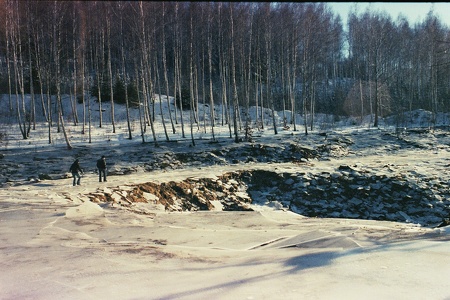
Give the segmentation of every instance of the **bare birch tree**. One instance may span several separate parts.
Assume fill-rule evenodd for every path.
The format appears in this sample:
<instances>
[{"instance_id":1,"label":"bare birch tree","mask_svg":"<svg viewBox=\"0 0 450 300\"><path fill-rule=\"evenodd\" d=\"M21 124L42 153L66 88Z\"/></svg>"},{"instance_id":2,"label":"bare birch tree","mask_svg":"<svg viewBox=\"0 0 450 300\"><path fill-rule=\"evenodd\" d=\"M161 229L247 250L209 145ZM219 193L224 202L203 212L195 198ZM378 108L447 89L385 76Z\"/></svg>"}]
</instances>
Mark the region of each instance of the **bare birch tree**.
<instances>
[{"instance_id":1,"label":"bare birch tree","mask_svg":"<svg viewBox=\"0 0 450 300\"><path fill-rule=\"evenodd\" d=\"M230 13L230 17L231 39L231 50L230 48L231 56L231 71L233 90L233 94L232 101L233 101L232 110L233 114L232 115L233 120L234 136L235 143L239 142L238 126L237 121L237 111L239 108L238 101L238 97L236 77L236 66L235 59L234 36L234 27L233 8L233 4L229 4Z\"/></svg>"},{"instance_id":2,"label":"bare birch tree","mask_svg":"<svg viewBox=\"0 0 450 300\"><path fill-rule=\"evenodd\" d=\"M53 25L53 53L55 60L55 72L56 96L58 108L58 117L64 137L68 150L70 150L73 148L71 144L67 133L65 127L63 112L61 94L61 76L62 78L61 69L61 47L62 49L61 41L62 21L64 18L64 11L57 4L55 0L53 14L54 14Z\"/></svg>"}]
</instances>

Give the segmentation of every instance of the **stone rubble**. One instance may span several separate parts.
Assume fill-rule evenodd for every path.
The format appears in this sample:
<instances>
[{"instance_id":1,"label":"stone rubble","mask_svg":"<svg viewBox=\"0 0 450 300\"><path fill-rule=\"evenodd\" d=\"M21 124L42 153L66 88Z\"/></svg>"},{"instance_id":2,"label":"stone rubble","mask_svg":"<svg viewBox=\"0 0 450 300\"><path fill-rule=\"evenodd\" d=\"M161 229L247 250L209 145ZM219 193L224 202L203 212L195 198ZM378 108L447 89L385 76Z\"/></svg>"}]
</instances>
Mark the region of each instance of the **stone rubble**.
<instances>
[{"instance_id":1,"label":"stone rubble","mask_svg":"<svg viewBox=\"0 0 450 300\"><path fill-rule=\"evenodd\" d=\"M238 171L224 174L217 179L204 178L158 184L152 183L139 184L133 187L118 187L102 194L97 193L90 195L91 201L109 201L132 209L133 203L140 202L150 202L162 204L168 211L181 211L214 210L213 201L220 201L224 211L254 210L255 205L263 205L292 211L308 217L361 219L395 221L413 223L423 226L435 227L446 222L450 215L450 194L447 182L425 178L418 180L396 175L392 176L378 175L355 166L342 165L332 173L324 172L318 174L306 173L282 173L260 170Z\"/></svg>"}]
</instances>

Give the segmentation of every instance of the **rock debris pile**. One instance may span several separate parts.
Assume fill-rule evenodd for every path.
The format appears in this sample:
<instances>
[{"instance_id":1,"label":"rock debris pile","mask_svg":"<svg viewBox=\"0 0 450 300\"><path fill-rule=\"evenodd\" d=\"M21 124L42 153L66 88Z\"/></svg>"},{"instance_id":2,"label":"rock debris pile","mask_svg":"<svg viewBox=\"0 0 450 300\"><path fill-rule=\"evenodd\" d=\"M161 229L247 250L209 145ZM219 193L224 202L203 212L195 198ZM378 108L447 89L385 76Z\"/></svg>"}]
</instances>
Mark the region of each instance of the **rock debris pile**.
<instances>
[{"instance_id":1,"label":"rock debris pile","mask_svg":"<svg viewBox=\"0 0 450 300\"><path fill-rule=\"evenodd\" d=\"M187 179L181 182L176 182L172 181L165 183L158 184L150 182L131 186L120 186L113 188L105 188L88 195L91 201L96 202L110 202L113 206L116 205L124 206L136 212L140 209L143 210L142 206L139 208L133 207L135 203L142 203L159 204L164 206L165 210L172 211L185 211L214 210L218 206L220 210L227 211L248 211L252 210L250 207L251 199L246 192L247 187L245 183L236 181L232 178L235 173L229 173L224 175L219 179L201 178L203 179Z\"/></svg>"},{"instance_id":2,"label":"rock debris pile","mask_svg":"<svg viewBox=\"0 0 450 300\"><path fill-rule=\"evenodd\" d=\"M108 201L132 208L135 202L156 203L163 204L166 210L177 211L214 210L219 205L222 210L231 211L256 209L257 205L266 205L281 209L288 209L305 216L314 217L369 219L417 223L423 226L437 226L444 223L450 215L450 194L448 190L448 183L429 178L413 181L409 180L408 174L392 177L360 169L356 166L341 165L334 173L324 172L318 174L306 173L281 173L259 170L230 172L216 179L204 178L159 184L146 183L127 188L119 187L89 195L92 201Z\"/></svg>"},{"instance_id":3,"label":"rock debris pile","mask_svg":"<svg viewBox=\"0 0 450 300\"><path fill-rule=\"evenodd\" d=\"M254 203L267 204L279 202L282 206L302 215L313 217L327 217L384 220L416 223L425 226L435 226L443 222L450 217L450 194L447 183L434 178L426 178L410 180L407 173L400 176L390 177L384 174L378 174L353 166L341 165L334 173L324 172L317 174L307 173L279 174L263 171L254 172L243 175L249 183L248 191Z\"/></svg>"}]
</instances>

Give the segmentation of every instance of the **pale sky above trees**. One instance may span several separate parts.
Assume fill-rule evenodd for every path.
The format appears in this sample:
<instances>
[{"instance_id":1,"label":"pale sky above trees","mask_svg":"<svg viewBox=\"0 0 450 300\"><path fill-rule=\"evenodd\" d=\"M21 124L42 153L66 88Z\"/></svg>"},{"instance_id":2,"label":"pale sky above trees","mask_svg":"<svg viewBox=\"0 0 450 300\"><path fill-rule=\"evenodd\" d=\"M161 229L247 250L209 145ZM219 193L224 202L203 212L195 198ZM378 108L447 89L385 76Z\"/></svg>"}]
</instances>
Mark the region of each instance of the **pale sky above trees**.
<instances>
[{"instance_id":1,"label":"pale sky above trees","mask_svg":"<svg viewBox=\"0 0 450 300\"><path fill-rule=\"evenodd\" d=\"M363 12L367 9L375 11L386 11L395 20L401 14L407 17L408 21L412 23L421 22L425 19L429 11L433 10L435 15L439 17L444 25L450 26L450 14L445 12L450 12L450 2L328 2L327 4L331 7L333 11L341 16L344 25L346 26L347 18L349 11L357 8L359 12Z\"/></svg>"}]
</instances>

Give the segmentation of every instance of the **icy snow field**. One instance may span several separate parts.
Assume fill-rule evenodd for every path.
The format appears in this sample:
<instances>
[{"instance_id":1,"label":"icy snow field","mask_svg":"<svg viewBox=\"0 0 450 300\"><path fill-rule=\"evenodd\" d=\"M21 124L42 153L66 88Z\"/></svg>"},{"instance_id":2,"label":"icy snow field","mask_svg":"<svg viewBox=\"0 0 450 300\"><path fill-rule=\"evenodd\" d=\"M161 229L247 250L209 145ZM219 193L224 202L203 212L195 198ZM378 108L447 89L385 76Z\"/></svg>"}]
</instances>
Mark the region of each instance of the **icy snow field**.
<instances>
[{"instance_id":1,"label":"icy snow field","mask_svg":"<svg viewBox=\"0 0 450 300\"><path fill-rule=\"evenodd\" d=\"M178 169L157 169L150 171L138 168L130 174L109 176L107 183L98 183L93 160L104 152L116 169L133 166L139 160L135 153L129 159L127 150L117 148L121 140L109 144L81 145L74 143L75 149L68 153L63 143L47 146L31 139L28 145L22 141L10 139L7 146L2 146L0 164L10 166L14 161L23 178L36 176L38 170L51 174L60 173L61 177L53 180L17 180L0 188L0 299L409 299L450 299L450 226L437 228L425 227L413 223L331 218L309 218L283 209L253 204L254 211L228 211L170 212L155 203L138 204L145 207L146 214L138 214L119 206L88 201L87 194L114 187L147 182L159 183L190 178L214 177L230 171L253 169L319 173L334 170L345 163L385 173L387 165L396 172L415 172L447 183L450 151L447 135L443 133L441 138L420 135L417 142L429 147L404 148L384 143L378 130L363 130L359 128L337 129L344 136L364 132L353 137L355 143L345 156L311 161L307 164L279 163L261 163L200 166L188 166ZM81 186L73 187L71 178L63 177L74 157L79 157L86 170ZM164 151L172 147L169 143L157 149L151 143L142 146L137 132L134 141L136 149L147 146L150 151ZM305 144L318 142L313 138L304 138L301 133L283 132L281 137L304 139ZM96 129L95 140L101 140L107 133ZM206 143L199 142L198 147L206 147ZM219 140L229 139L223 133ZM192 148L185 142L187 152ZM270 137L267 142L277 142ZM174 147L183 147L174 142ZM273 133L266 130L268 137Z\"/></svg>"}]
</instances>

